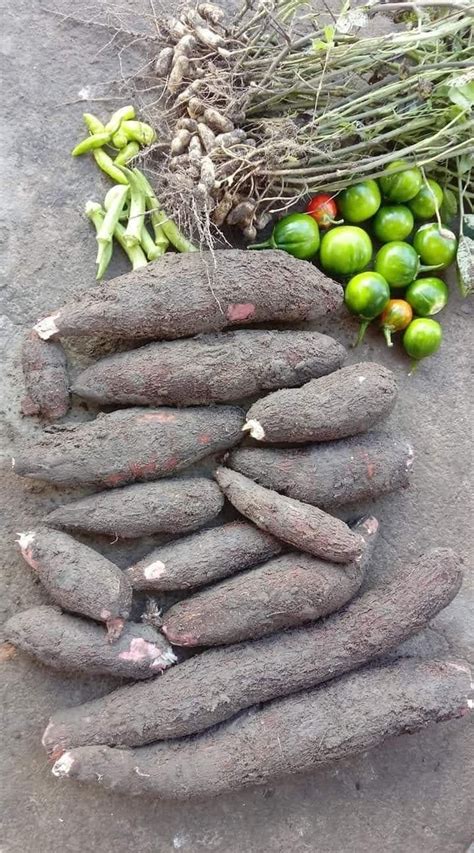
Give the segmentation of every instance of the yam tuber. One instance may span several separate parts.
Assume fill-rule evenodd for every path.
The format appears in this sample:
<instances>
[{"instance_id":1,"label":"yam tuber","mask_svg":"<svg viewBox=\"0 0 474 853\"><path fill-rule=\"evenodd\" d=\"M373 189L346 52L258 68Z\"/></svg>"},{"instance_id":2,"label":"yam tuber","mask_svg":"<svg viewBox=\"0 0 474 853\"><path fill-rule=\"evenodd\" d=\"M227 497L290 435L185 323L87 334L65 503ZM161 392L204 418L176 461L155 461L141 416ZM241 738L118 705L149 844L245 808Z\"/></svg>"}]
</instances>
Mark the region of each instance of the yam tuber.
<instances>
[{"instance_id":1,"label":"yam tuber","mask_svg":"<svg viewBox=\"0 0 474 853\"><path fill-rule=\"evenodd\" d=\"M388 368L374 363L366 362L347 366L325 377L312 380L300 388L277 391L256 402L249 410L245 428L253 438L270 443L288 442L299 443L339 439L365 432L389 414L393 408L397 397L397 388L394 374Z\"/></svg>"},{"instance_id":2,"label":"yam tuber","mask_svg":"<svg viewBox=\"0 0 474 853\"><path fill-rule=\"evenodd\" d=\"M159 547L125 572L133 588L137 590L163 591L181 589L189 589L207 584L258 564L280 553L282 545L279 541L250 524L243 521L236 521L228 524L202 531Z\"/></svg>"},{"instance_id":3,"label":"yam tuber","mask_svg":"<svg viewBox=\"0 0 474 853\"><path fill-rule=\"evenodd\" d=\"M227 719L253 705L313 687L363 665L397 647L401 642L419 631L454 598L460 587L462 577L459 558L451 549L439 548L429 551L405 569L395 573L387 584L370 590L354 600L343 610L314 625L290 630L269 637L203 652L165 673L160 681L120 688L103 698L54 714L43 736L43 745L50 752L82 745L101 744L137 746L159 739L180 737L201 731Z\"/></svg>"},{"instance_id":4,"label":"yam tuber","mask_svg":"<svg viewBox=\"0 0 474 853\"><path fill-rule=\"evenodd\" d=\"M22 352L22 365L26 390L26 395L21 402L21 408L24 415L40 415L49 420L55 420L64 416L69 408L69 381L67 371L67 365L65 352L59 342L47 342L41 339L35 331L31 331L23 341Z\"/></svg>"},{"instance_id":5,"label":"yam tuber","mask_svg":"<svg viewBox=\"0 0 474 853\"><path fill-rule=\"evenodd\" d=\"M168 532L179 534L193 530L204 525L220 512L224 501L218 486L210 480L202 477L167 480L151 483L140 483L90 496L58 508L46 517L46 523L56 528L112 535L121 538L130 538Z\"/></svg>"},{"instance_id":6,"label":"yam tuber","mask_svg":"<svg viewBox=\"0 0 474 853\"><path fill-rule=\"evenodd\" d=\"M206 253L167 254L156 263L136 272L132 272L94 288L38 323L35 329L42 339L48 339L57 335L86 336L104 333L111 337L134 339L175 339L200 333L218 331L232 326L269 321L286 323L319 318L336 311L343 303L343 288L324 276L315 266L299 261L280 250L252 253L236 249Z\"/></svg>"},{"instance_id":7,"label":"yam tuber","mask_svg":"<svg viewBox=\"0 0 474 853\"><path fill-rule=\"evenodd\" d=\"M153 480L173 474L212 453L229 448L240 440L243 414L239 408L221 406L189 409L164 408L148 410L133 408L98 416L95 420L84 424L76 424L45 434L41 440L18 454L12 463L15 472L22 476L53 482L62 485L97 485L103 487L115 487L138 481Z\"/></svg>"},{"instance_id":8,"label":"yam tuber","mask_svg":"<svg viewBox=\"0 0 474 853\"><path fill-rule=\"evenodd\" d=\"M104 628L89 620L63 613L57 607L45 605L32 608L14 615L5 623L4 632L9 642L42 663L56 670L81 673L87 675L110 675L120 678L147 679L166 669L177 660L171 648L162 635L149 625L127 623L117 641L112 644L106 642Z\"/></svg>"},{"instance_id":9,"label":"yam tuber","mask_svg":"<svg viewBox=\"0 0 474 853\"><path fill-rule=\"evenodd\" d=\"M220 487L228 499L240 513L255 523L258 527L301 550L337 563L346 563L361 556L364 541L360 535L351 531L346 523L313 506L280 495L276 492L260 486L253 481L234 471L222 467L217 469L215 476Z\"/></svg>"},{"instance_id":10,"label":"yam tuber","mask_svg":"<svg viewBox=\"0 0 474 853\"><path fill-rule=\"evenodd\" d=\"M408 660L377 668L367 668L343 677L318 689L281 699L249 712L198 737L131 750L113 749L107 746L87 746L64 753L54 764L52 771L56 777L67 777L131 795L184 800L196 797L210 797L256 784L263 784L278 777L317 768L375 747L388 737L417 731L431 723L461 717L469 713L472 703L469 698L471 688L469 666L462 661Z\"/></svg>"},{"instance_id":11,"label":"yam tuber","mask_svg":"<svg viewBox=\"0 0 474 853\"><path fill-rule=\"evenodd\" d=\"M64 533L46 528L19 534L18 542L23 557L30 567L34 570L54 601L66 610L76 612L106 624L110 641L118 638L129 615L132 598L132 589L124 574L117 566L95 551Z\"/></svg>"},{"instance_id":12,"label":"yam tuber","mask_svg":"<svg viewBox=\"0 0 474 853\"><path fill-rule=\"evenodd\" d=\"M153 343L139 349L110 356L89 367L76 378L73 388L75 394L100 404L167 405L193 405L201 403L232 401L278 388L300 385L312 378L322 376L340 367L346 355L344 348L334 339L316 332L288 331L243 330L169 342Z\"/></svg>"},{"instance_id":13,"label":"yam tuber","mask_svg":"<svg viewBox=\"0 0 474 853\"><path fill-rule=\"evenodd\" d=\"M411 444L403 438L381 432L372 432L367 434L324 444L315 444L295 449L253 447L237 448L230 453L227 465L265 487L279 492L289 497L327 509L332 509L352 503L369 500L404 487L408 484L413 462L414 453Z\"/></svg>"},{"instance_id":14,"label":"yam tuber","mask_svg":"<svg viewBox=\"0 0 474 853\"><path fill-rule=\"evenodd\" d=\"M294 627L323 617L339 609L355 595L363 580L365 568L372 552L378 526L376 519L370 516L355 526L354 530L365 540L363 555L343 568L299 552L294 552L275 558L264 564L215 585L175 604L165 614L162 630L170 642L177 646L221 645L264 636L285 628Z\"/></svg>"}]
</instances>

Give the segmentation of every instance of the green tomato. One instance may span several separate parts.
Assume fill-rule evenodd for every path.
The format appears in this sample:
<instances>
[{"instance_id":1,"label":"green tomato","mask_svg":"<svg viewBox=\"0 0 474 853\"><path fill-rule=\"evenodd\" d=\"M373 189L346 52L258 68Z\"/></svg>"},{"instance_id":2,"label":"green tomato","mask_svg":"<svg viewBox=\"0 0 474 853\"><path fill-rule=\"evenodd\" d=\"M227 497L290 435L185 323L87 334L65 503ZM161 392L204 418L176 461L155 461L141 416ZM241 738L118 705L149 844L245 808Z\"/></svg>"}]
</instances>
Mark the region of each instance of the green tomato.
<instances>
[{"instance_id":1,"label":"green tomato","mask_svg":"<svg viewBox=\"0 0 474 853\"><path fill-rule=\"evenodd\" d=\"M364 269L370 262L373 250L370 238L364 230L355 226L338 226L326 232L321 241L320 258L321 265L324 270L338 276L352 275Z\"/></svg>"},{"instance_id":2,"label":"green tomato","mask_svg":"<svg viewBox=\"0 0 474 853\"><path fill-rule=\"evenodd\" d=\"M430 223L421 226L416 232L413 241L413 245L416 251L422 259L423 263L435 267L444 268L450 265L456 257L457 245L455 234L443 226L441 230L436 223Z\"/></svg>"},{"instance_id":3,"label":"green tomato","mask_svg":"<svg viewBox=\"0 0 474 853\"><path fill-rule=\"evenodd\" d=\"M419 219L432 219L436 214L443 202L444 195L441 187L435 180L429 179L422 186L420 190L414 198L409 201L409 206L415 217Z\"/></svg>"},{"instance_id":4,"label":"green tomato","mask_svg":"<svg viewBox=\"0 0 474 853\"><path fill-rule=\"evenodd\" d=\"M370 271L357 274L350 279L345 290L345 303L350 312L358 316L362 320L355 346L360 343L371 320L378 316L384 309L390 299L390 289L388 283L380 274Z\"/></svg>"},{"instance_id":5,"label":"green tomato","mask_svg":"<svg viewBox=\"0 0 474 853\"><path fill-rule=\"evenodd\" d=\"M299 259L310 260L316 256L320 243L320 237L318 224L312 216L300 213L294 213L286 216L277 222L269 239L263 243L250 245L248 249L281 249Z\"/></svg>"},{"instance_id":6,"label":"green tomato","mask_svg":"<svg viewBox=\"0 0 474 853\"><path fill-rule=\"evenodd\" d=\"M381 203L381 195L378 185L375 180L366 180L349 187L340 194L337 199L337 203L344 219L349 222L358 223L368 219L374 215L379 208Z\"/></svg>"},{"instance_id":7,"label":"green tomato","mask_svg":"<svg viewBox=\"0 0 474 853\"><path fill-rule=\"evenodd\" d=\"M387 166L384 173L379 179L380 186L385 197L391 201L396 202L405 202L415 197L421 188L423 181L422 174L419 168L410 166L403 160L396 160ZM390 175L390 173L406 165L407 168Z\"/></svg>"},{"instance_id":8,"label":"green tomato","mask_svg":"<svg viewBox=\"0 0 474 853\"><path fill-rule=\"evenodd\" d=\"M425 317L435 315L446 306L448 299L448 287L442 279L435 277L429 277L425 278L420 278L412 282L407 289L405 297L415 313L420 316Z\"/></svg>"},{"instance_id":9,"label":"green tomato","mask_svg":"<svg viewBox=\"0 0 474 853\"><path fill-rule=\"evenodd\" d=\"M417 252L410 244L400 241L392 241L381 247L376 256L375 261L375 270L384 277L391 287L404 287L416 278L419 270L419 260Z\"/></svg>"},{"instance_id":10,"label":"green tomato","mask_svg":"<svg viewBox=\"0 0 474 853\"><path fill-rule=\"evenodd\" d=\"M440 325L437 321L427 318L417 318L410 323L403 336L403 346L410 357L416 362L435 353L440 347L442 340L442 329Z\"/></svg>"},{"instance_id":11,"label":"green tomato","mask_svg":"<svg viewBox=\"0 0 474 853\"><path fill-rule=\"evenodd\" d=\"M406 239L413 229L414 223L414 218L410 209L403 205L382 206L376 213L373 224L375 235L380 242L385 243L393 241L402 241Z\"/></svg>"}]
</instances>

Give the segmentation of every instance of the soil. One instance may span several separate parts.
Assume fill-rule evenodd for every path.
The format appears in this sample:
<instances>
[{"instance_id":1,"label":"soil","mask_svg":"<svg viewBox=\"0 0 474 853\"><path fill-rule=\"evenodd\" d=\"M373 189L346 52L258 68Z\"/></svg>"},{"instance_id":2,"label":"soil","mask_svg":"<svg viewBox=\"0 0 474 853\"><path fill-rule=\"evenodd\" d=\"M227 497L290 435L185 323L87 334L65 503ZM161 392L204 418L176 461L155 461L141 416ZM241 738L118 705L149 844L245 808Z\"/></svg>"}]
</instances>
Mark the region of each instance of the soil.
<instances>
[{"instance_id":1,"label":"soil","mask_svg":"<svg viewBox=\"0 0 474 853\"><path fill-rule=\"evenodd\" d=\"M413 736L390 740L376 749L317 771L207 802L170 804L141 799L128 800L119 795L54 779L39 740L48 718L58 708L72 706L107 693L117 682L110 679L68 677L37 665L21 653L2 661L3 736L2 741L2 853L80 853L88 849L127 853L133 847L144 853L280 853L463 853L474 838L472 734L468 719L437 725ZM59 489L15 477L10 470L10 457L20 437L39 437L40 427L33 418L20 418L21 384L20 351L23 330L93 284L95 245L90 225L81 212L87 199L101 199L106 187L92 162L70 158L70 150L82 134L81 113L89 109L105 116L125 100L87 101L89 97L102 99L122 73L117 56L125 41L103 26L82 25L45 11L54 3L20 0L5 5L0 59L3 78L2 162L3 188L0 201L1 278L0 345L3 366L1 455L3 464L1 493L3 540L0 601L2 620L21 609L47 602L47 596L16 550L16 531L34 528L45 513L87 492ZM375 512L382 527L373 571L365 582L372 585L431 545L454 546L466 559L466 579L460 595L419 639L408 642L405 651L473 658L473 579L467 563L473 551L472 506L469 497L472 457L470 427L472 408L467 387L472 336L471 304L460 299L452 282L449 308L440 316L446 336L440 352L410 377L398 347L389 352L376 332L369 332L362 350L350 360L378 360L394 370L399 384L399 400L385 427L410 439L415 449L413 476L408 490L378 499ZM112 4L102 0L60 0L61 12L105 24L112 19ZM156 540L112 544L112 539L100 539L96 547L124 567L144 556ZM316 327L348 345L356 333L356 322L348 319ZM149 3L121 0L126 25L136 30L135 13L142 4L148 15ZM70 420L87 420L92 410L76 402ZM118 251L110 271L116 274L127 271ZM83 353L76 365L88 366ZM131 54L121 54L125 66Z\"/></svg>"}]
</instances>

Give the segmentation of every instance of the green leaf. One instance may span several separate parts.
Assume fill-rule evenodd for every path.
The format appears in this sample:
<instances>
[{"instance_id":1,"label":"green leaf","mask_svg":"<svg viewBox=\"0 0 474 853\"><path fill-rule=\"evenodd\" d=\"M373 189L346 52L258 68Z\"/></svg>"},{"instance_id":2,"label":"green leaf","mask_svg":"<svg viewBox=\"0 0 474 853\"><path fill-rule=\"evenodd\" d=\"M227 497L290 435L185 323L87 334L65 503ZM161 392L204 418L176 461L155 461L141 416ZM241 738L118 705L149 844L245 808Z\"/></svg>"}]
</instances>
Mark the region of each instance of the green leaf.
<instances>
[{"instance_id":1,"label":"green leaf","mask_svg":"<svg viewBox=\"0 0 474 853\"><path fill-rule=\"evenodd\" d=\"M334 39L335 31L335 27L333 26L327 25L323 29L326 41L329 44L333 43Z\"/></svg>"},{"instance_id":2,"label":"green leaf","mask_svg":"<svg viewBox=\"0 0 474 853\"><path fill-rule=\"evenodd\" d=\"M458 245L456 261L457 267L457 276L461 294L465 297L474 292L474 240L465 234L460 236Z\"/></svg>"},{"instance_id":3,"label":"green leaf","mask_svg":"<svg viewBox=\"0 0 474 853\"><path fill-rule=\"evenodd\" d=\"M448 96L451 102L465 109L470 109L474 104L474 80L464 85L455 85L450 87L448 91Z\"/></svg>"},{"instance_id":4,"label":"green leaf","mask_svg":"<svg viewBox=\"0 0 474 853\"><path fill-rule=\"evenodd\" d=\"M324 41L320 39L315 39L312 43L312 47L315 52L324 51L326 51L328 47L327 42Z\"/></svg>"},{"instance_id":5,"label":"green leaf","mask_svg":"<svg viewBox=\"0 0 474 853\"><path fill-rule=\"evenodd\" d=\"M440 216L443 223L450 224L457 214L458 204L456 193L446 187L443 191L443 200L440 209Z\"/></svg>"},{"instance_id":6,"label":"green leaf","mask_svg":"<svg viewBox=\"0 0 474 853\"><path fill-rule=\"evenodd\" d=\"M457 160L457 165L458 172L461 176L465 174L474 167L474 154L466 154L458 157Z\"/></svg>"}]
</instances>

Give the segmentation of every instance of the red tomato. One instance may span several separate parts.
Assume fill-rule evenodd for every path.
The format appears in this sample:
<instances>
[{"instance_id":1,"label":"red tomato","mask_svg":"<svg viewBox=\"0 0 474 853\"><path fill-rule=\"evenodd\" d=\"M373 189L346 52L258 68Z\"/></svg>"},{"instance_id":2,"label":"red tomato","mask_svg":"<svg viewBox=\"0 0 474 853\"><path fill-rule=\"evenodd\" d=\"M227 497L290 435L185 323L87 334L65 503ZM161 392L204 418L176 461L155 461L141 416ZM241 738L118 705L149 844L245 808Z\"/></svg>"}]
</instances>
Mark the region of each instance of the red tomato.
<instances>
[{"instance_id":1,"label":"red tomato","mask_svg":"<svg viewBox=\"0 0 474 853\"><path fill-rule=\"evenodd\" d=\"M312 216L321 228L327 228L334 224L339 224L335 218L338 213L336 202L329 194L323 193L319 193L310 200L306 209L306 213Z\"/></svg>"}]
</instances>

